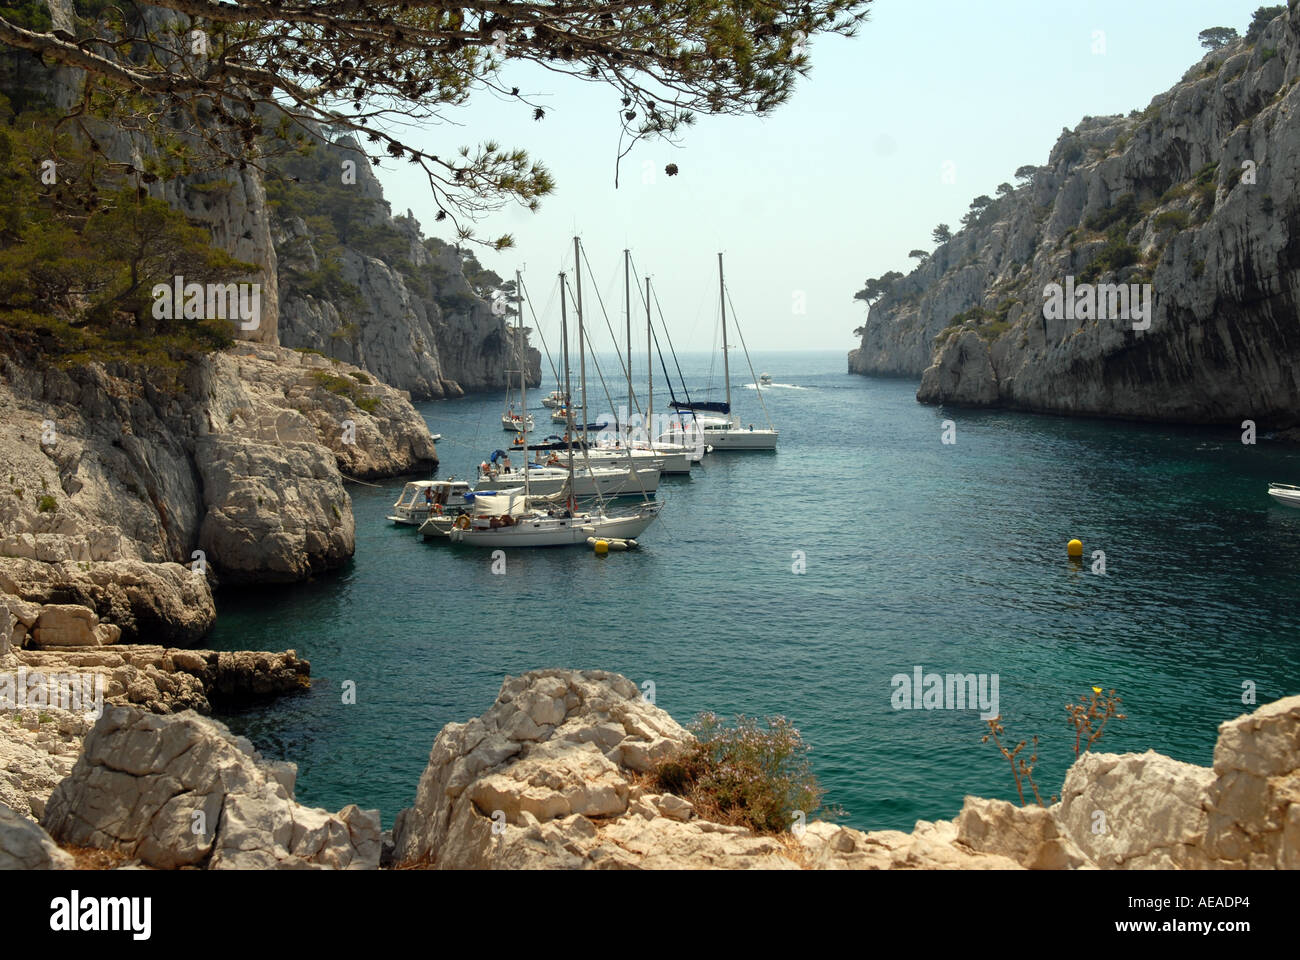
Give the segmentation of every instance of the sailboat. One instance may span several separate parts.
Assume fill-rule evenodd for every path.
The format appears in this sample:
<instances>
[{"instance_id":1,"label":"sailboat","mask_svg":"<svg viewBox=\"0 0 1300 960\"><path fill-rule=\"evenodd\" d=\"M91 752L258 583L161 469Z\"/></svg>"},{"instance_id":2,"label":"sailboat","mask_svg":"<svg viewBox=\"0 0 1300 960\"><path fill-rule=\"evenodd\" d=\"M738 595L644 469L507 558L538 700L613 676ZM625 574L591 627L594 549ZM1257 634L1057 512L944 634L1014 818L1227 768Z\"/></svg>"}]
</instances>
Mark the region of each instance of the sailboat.
<instances>
[{"instance_id":1,"label":"sailboat","mask_svg":"<svg viewBox=\"0 0 1300 960\"><path fill-rule=\"evenodd\" d=\"M522 390L522 386L526 379L526 372L523 357L523 339L522 328L517 324L512 353L519 370L508 370L507 374L516 372L520 373L521 389L521 398L520 409L517 413L511 398L511 388L507 377L507 409L503 414L501 420L503 430L519 434L527 433L535 427L532 415L527 412L527 407Z\"/></svg>"},{"instance_id":2,"label":"sailboat","mask_svg":"<svg viewBox=\"0 0 1300 960\"><path fill-rule=\"evenodd\" d=\"M723 253L718 253L718 268L725 391L725 401L672 401L671 406L693 422L705 442L715 450L776 450L778 431L772 427L756 428L751 422L747 427L732 411L727 337L726 292L723 269ZM754 383L761 402L761 387L756 377ZM664 437L669 440L678 435L674 430ZM681 426L683 433L687 427L684 422Z\"/></svg>"},{"instance_id":3,"label":"sailboat","mask_svg":"<svg viewBox=\"0 0 1300 960\"><path fill-rule=\"evenodd\" d=\"M452 542L490 548L552 546L586 544L589 538L630 540L640 536L658 516L663 504L649 499L620 515L607 515L603 503L595 512L578 512L572 489L574 472L572 439L574 429L571 409L566 420L568 489L551 498L532 497L530 486L530 471L523 471L523 491L473 497L474 514L457 517L448 535ZM560 292L565 396L571 396L565 289L565 275L560 273ZM575 236L578 329L580 352L583 342L579 241ZM585 398L585 357L581 354L583 393ZM521 398L526 398L526 383L521 375Z\"/></svg>"}]
</instances>

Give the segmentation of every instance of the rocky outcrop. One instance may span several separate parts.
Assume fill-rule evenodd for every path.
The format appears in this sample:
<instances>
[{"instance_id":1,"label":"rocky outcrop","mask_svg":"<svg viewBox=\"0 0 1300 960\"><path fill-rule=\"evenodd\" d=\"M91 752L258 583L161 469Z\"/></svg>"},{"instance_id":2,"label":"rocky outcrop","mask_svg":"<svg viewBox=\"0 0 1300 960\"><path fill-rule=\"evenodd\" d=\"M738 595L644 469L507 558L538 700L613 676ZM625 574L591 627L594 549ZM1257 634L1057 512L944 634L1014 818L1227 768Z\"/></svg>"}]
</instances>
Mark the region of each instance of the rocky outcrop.
<instances>
[{"instance_id":1,"label":"rocky outcrop","mask_svg":"<svg viewBox=\"0 0 1300 960\"><path fill-rule=\"evenodd\" d=\"M400 862L444 868L746 868L791 869L806 865L831 868L1014 867L1011 860L958 847L952 824L920 826L913 836L890 830L871 834L817 822L799 837L759 836L745 828L701 820L687 800L647 788L644 773L685 746L691 737L668 714L642 699L639 689L625 677L600 671L541 670L506 679L491 710L465 724L448 724L436 738L412 808L399 813L394 830L394 858Z\"/></svg>"},{"instance_id":2,"label":"rocky outcrop","mask_svg":"<svg viewBox=\"0 0 1300 960\"><path fill-rule=\"evenodd\" d=\"M40 604L77 604L92 610L100 626L119 628L122 641L193 645L210 629L215 615L211 593L217 581L294 581L343 563L354 551L354 522L343 478L366 479L426 470L436 465L436 452L426 425L403 392L383 385L355 367L289 349L247 343L230 352L211 354L179 374L121 366L55 370L11 358L0 360L0 529L0 590Z\"/></svg>"},{"instance_id":3,"label":"rocky outcrop","mask_svg":"<svg viewBox=\"0 0 1300 960\"><path fill-rule=\"evenodd\" d=\"M82 740L93 723L93 718L85 712L72 712L46 706L19 710L6 709L0 713L0 803L19 816L39 820L51 795L58 784L70 774L81 749ZM0 666L0 671L16 675L17 671Z\"/></svg>"},{"instance_id":4,"label":"rocky outcrop","mask_svg":"<svg viewBox=\"0 0 1300 960\"><path fill-rule=\"evenodd\" d=\"M955 821L918 822L913 831L861 831L817 820L781 838L702 819L686 799L654 790L646 771L686 747L691 737L665 713L642 699L638 688L625 677L599 671L542 670L506 679L493 707L481 717L445 726L435 741L412 808L400 812L394 830L394 859L407 865L440 868L1096 869L1292 867L1300 856L1300 803L1293 803L1300 778L1300 697L1289 698L1222 725L1213 771L1157 755L1084 754L1068 772L1060 803L1047 808L969 797Z\"/></svg>"},{"instance_id":5,"label":"rocky outcrop","mask_svg":"<svg viewBox=\"0 0 1300 960\"><path fill-rule=\"evenodd\" d=\"M45 832L31 820L17 815L5 803L0 803L0 871L11 870L73 869L73 857L59 848Z\"/></svg>"},{"instance_id":6,"label":"rocky outcrop","mask_svg":"<svg viewBox=\"0 0 1300 960\"><path fill-rule=\"evenodd\" d=\"M160 715L189 710L207 714L216 706L229 708L303 691L310 686L310 664L291 651L271 652L179 650L155 646L119 645L109 648L65 648L54 651L17 650L0 656L0 801L21 815L39 819L55 786L70 773L86 733L104 706L131 706ZM0 623L6 603L0 599Z\"/></svg>"},{"instance_id":7,"label":"rocky outcrop","mask_svg":"<svg viewBox=\"0 0 1300 960\"><path fill-rule=\"evenodd\" d=\"M350 806L335 814L299 805L292 797L297 768L292 764L265 761L246 739L233 736L223 724L190 712L161 717L124 706L108 708L85 739L84 751L69 776L56 787L42 818L42 826L59 844L106 850L155 868L203 867L210 869L375 869L379 864L381 841L378 812Z\"/></svg>"},{"instance_id":8,"label":"rocky outcrop","mask_svg":"<svg viewBox=\"0 0 1300 960\"><path fill-rule=\"evenodd\" d=\"M365 240L342 236L338 250L330 249L300 215L276 218L275 237L279 258L280 342L291 347L309 349L350 362L419 399L458 396L467 391L505 389L508 371L519 369L512 328L504 314L505 301L488 302L491 291L475 288L466 277L466 266L456 248L425 236L412 215L394 217L368 162L349 135L335 141L323 140L319 147L321 168L336 172L344 162L352 162L356 180L343 201L355 206ZM319 291L313 283L328 261L339 272L335 284L349 295ZM522 356L531 383L540 384L540 352L527 346L526 330Z\"/></svg>"},{"instance_id":9,"label":"rocky outcrop","mask_svg":"<svg viewBox=\"0 0 1300 960\"><path fill-rule=\"evenodd\" d=\"M194 173L169 179L149 179L143 188L209 230L214 245L258 269L245 280L260 284L260 314L255 327L235 331L239 340L317 350L353 364L418 398L453 396L465 391L504 388L507 368L517 368L510 351L505 319L472 289L455 249L440 243L440 253L430 254L414 218L394 218L369 162L349 136L335 142L318 132L316 147L337 178L342 160L353 160L354 183L345 200L356 207L349 215L371 228L410 236L411 245L398 256L380 255L363 239L343 249L339 260L350 295L307 290L301 279L320 266L327 243L300 218L280 216L268 198L265 177L257 164L223 164L164 107L155 118L172 125L168 137L195 150ZM35 66L27 59L11 58L0 65L0 89L70 109L81 101L85 75L78 69ZM78 121L93 133L100 152L110 161L143 170L173 146L137 132L112 127L83 112ZM185 34L191 18L171 10L139 3L128 14L154 35ZM45 0L56 28L76 33L72 0ZM540 354L526 347L525 363L539 380ZM263 117L265 130L276 129L278 117ZM281 146L262 159L273 165ZM231 149L241 147L231 134Z\"/></svg>"},{"instance_id":10,"label":"rocky outcrop","mask_svg":"<svg viewBox=\"0 0 1300 960\"><path fill-rule=\"evenodd\" d=\"M1300 19L1294 9L1276 19L1252 43L1242 40L1207 54L1177 85L1128 117L1089 118L1064 133L1047 160L1021 187L995 200L874 305L848 365L852 373L920 376L919 400L1001 406L1046 412L1214 423L1255 420L1263 432L1300 423L1300 341L1294 324L1300 303ZM1117 289L1114 304L1098 285L1150 285L1151 316L1122 316ZM1044 310L1052 284L1067 286L1085 301L1100 296L1099 310Z\"/></svg>"}]
</instances>

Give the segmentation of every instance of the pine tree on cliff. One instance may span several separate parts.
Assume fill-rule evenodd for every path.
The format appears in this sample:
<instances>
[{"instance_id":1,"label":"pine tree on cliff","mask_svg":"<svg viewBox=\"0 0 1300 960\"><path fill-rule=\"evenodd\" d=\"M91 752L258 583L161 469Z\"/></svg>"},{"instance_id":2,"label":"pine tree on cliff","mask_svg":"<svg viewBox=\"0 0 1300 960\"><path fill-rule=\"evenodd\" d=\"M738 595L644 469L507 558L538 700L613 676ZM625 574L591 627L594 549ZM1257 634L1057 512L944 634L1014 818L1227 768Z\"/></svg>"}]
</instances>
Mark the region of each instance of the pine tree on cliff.
<instances>
[{"instance_id":1,"label":"pine tree on cliff","mask_svg":"<svg viewBox=\"0 0 1300 960\"><path fill-rule=\"evenodd\" d=\"M543 96L506 83L502 70L516 60L603 86L621 120L614 167L636 143L652 137L675 141L698 113L764 115L789 100L797 80L809 71L808 41L822 34L854 35L873 0L704 0L673 4L559 5L543 0L446 4L443 0L399 0L233 4L193 0L151 0L155 15L143 16L141 6L107 4L83 5L70 33L11 6L0 11L0 44L32 53L45 63L82 69L88 75L87 103L76 108L128 128L148 129L161 107L228 167L260 166L256 145L269 131L303 143L319 136L318 127L353 133L374 165L386 158L406 160L425 172L441 218L450 217L464 239L477 216L513 201L532 209L555 187L549 171L525 152L491 141L432 153L403 139L405 131L440 122L444 110L485 92L516 103L523 114L544 120Z\"/></svg>"}]
</instances>

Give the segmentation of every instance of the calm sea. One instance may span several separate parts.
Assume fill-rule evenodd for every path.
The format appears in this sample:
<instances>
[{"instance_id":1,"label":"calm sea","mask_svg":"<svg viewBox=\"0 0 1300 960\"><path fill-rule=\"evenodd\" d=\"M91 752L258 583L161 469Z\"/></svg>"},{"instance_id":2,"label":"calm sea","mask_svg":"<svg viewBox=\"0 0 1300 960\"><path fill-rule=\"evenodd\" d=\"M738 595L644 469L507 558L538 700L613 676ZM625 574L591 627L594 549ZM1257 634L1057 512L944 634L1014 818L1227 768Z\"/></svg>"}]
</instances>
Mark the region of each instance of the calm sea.
<instances>
[{"instance_id":1,"label":"calm sea","mask_svg":"<svg viewBox=\"0 0 1300 960\"><path fill-rule=\"evenodd\" d=\"M1300 483L1300 451L1266 444L1246 446L1232 429L1192 429L919 406L913 382L848 376L843 352L755 354L776 385L762 394L781 435L779 452L715 454L688 477L663 479L658 496L668 504L638 552L597 557L582 547L508 552L505 575L494 575L486 551L429 542L384 520L403 481L351 488L358 532L355 558L345 569L298 586L220 592L214 648L294 649L313 663L312 692L224 718L267 754L299 763L298 798L333 810L351 802L381 809L385 825L410 804L437 730L486 711L505 675L543 667L601 668L654 684L656 703L684 724L700 711L791 718L811 746L815 774L853 827L910 829L915 820L953 817L967 794L1016 798L1007 762L980 738L986 729L976 710L893 710L891 677L914 672L995 675L1008 738L1040 737L1037 778L1045 796L1057 792L1074 750L1064 706L1095 685L1117 690L1128 719L1111 722L1099 748L1115 751L1155 749L1184 761L1209 764L1218 723L1243 713L1243 685L1254 685L1259 703L1300 691L1300 511L1274 506L1264 491L1269 480ZM442 474L462 475L509 438L500 428L503 397L478 396L417 405L441 442ZM720 364L703 355L682 360L695 398L720 396ZM734 401L746 421L764 422L756 398L733 363ZM1088 561L1080 568L1066 560L1066 541L1081 538ZM1092 573L1093 551L1104 551L1105 576ZM955 421L955 444L940 442L947 419ZM345 682L355 682L356 704L343 703Z\"/></svg>"}]
</instances>

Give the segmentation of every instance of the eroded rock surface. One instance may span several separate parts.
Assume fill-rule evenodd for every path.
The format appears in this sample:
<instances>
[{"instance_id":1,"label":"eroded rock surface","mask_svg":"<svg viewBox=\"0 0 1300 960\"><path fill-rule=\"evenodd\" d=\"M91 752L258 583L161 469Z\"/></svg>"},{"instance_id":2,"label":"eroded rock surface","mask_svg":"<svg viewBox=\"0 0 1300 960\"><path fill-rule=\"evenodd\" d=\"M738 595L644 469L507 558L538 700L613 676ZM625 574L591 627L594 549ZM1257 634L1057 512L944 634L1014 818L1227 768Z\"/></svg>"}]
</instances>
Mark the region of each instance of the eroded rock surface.
<instances>
[{"instance_id":1,"label":"eroded rock surface","mask_svg":"<svg viewBox=\"0 0 1300 960\"><path fill-rule=\"evenodd\" d=\"M59 844L105 849L161 869L195 866L213 869L377 868L381 844L379 813L350 806L335 814L299 805L292 797L296 768L291 764L266 762L247 740L233 736L223 724L191 712L159 716L128 707L110 707L86 737L83 752L69 776L56 788L42 818L42 825Z\"/></svg>"}]
</instances>

